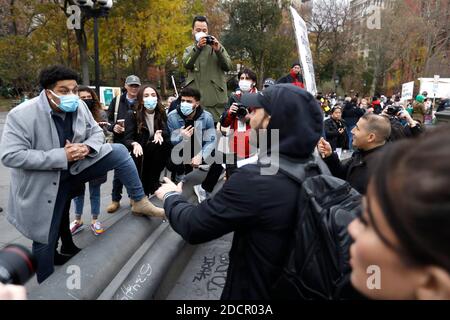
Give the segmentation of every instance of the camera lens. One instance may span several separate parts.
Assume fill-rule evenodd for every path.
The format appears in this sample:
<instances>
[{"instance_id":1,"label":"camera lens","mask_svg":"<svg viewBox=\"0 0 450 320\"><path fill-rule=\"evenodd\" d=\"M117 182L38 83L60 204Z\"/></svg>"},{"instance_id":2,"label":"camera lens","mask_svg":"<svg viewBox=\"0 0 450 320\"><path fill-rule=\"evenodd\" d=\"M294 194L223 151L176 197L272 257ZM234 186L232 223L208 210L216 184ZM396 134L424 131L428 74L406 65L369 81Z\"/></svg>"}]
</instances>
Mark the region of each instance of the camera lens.
<instances>
[{"instance_id":1,"label":"camera lens","mask_svg":"<svg viewBox=\"0 0 450 320\"><path fill-rule=\"evenodd\" d=\"M236 113L237 117L242 118L244 118L248 113L247 109L244 107L240 106L237 111Z\"/></svg>"},{"instance_id":2,"label":"camera lens","mask_svg":"<svg viewBox=\"0 0 450 320\"><path fill-rule=\"evenodd\" d=\"M19 245L7 245L4 249L0 250L0 283L7 284L24 285L34 274L36 270L37 264L35 259L29 250L23 246Z\"/></svg>"}]
</instances>

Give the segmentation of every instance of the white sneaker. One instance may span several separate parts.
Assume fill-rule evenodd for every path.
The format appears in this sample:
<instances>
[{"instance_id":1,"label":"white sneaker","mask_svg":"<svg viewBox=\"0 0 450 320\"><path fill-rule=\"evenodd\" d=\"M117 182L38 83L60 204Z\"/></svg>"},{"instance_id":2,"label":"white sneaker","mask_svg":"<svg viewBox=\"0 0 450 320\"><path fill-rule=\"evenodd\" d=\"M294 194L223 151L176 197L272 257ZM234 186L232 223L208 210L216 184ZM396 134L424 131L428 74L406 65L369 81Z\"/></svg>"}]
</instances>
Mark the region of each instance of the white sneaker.
<instances>
[{"instance_id":1,"label":"white sneaker","mask_svg":"<svg viewBox=\"0 0 450 320\"><path fill-rule=\"evenodd\" d=\"M199 170L206 172L208 172L210 168L210 165L204 164L203 165L199 165Z\"/></svg>"},{"instance_id":2,"label":"white sneaker","mask_svg":"<svg viewBox=\"0 0 450 320\"><path fill-rule=\"evenodd\" d=\"M208 192L203 189L201 185L196 185L192 188L194 188L194 191L198 198L198 202L200 203L207 199L210 196Z\"/></svg>"},{"instance_id":3,"label":"white sneaker","mask_svg":"<svg viewBox=\"0 0 450 320\"><path fill-rule=\"evenodd\" d=\"M72 235L74 235L78 233L84 229L84 226L83 221L80 220L79 222L76 220L74 220L70 225L70 231Z\"/></svg>"}]
</instances>

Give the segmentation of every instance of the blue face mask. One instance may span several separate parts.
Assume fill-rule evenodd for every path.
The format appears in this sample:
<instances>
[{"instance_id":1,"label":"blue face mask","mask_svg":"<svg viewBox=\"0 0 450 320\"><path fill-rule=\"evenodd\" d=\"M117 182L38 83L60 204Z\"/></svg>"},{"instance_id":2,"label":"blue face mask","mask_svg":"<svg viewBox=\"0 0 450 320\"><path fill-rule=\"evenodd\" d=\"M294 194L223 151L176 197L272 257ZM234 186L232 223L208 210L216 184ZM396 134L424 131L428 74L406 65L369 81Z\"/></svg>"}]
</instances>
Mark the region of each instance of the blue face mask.
<instances>
[{"instance_id":1,"label":"blue face mask","mask_svg":"<svg viewBox=\"0 0 450 320\"><path fill-rule=\"evenodd\" d=\"M181 102L180 108L183 115L188 116L194 111L192 103L185 102Z\"/></svg>"},{"instance_id":2,"label":"blue face mask","mask_svg":"<svg viewBox=\"0 0 450 320\"><path fill-rule=\"evenodd\" d=\"M157 97L146 97L148 98L144 98L143 103L144 101L144 107L149 110L154 110L156 108L158 100L157 101Z\"/></svg>"},{"instance_id":3,"label":"blue face mask","mask_svg":"<svg viewBox=\"0 0 450 320\"><path fill-rule=\"evenodd\" d=\"M63 95L59 96L55 94L52 90L49 90L54 96L60 100L59 106L52 98L51 100L58 108L64 112L74 112L77 110L79 101L79 96L77 95L72 94L68 95Z\"/></svg>"}]
</instances>

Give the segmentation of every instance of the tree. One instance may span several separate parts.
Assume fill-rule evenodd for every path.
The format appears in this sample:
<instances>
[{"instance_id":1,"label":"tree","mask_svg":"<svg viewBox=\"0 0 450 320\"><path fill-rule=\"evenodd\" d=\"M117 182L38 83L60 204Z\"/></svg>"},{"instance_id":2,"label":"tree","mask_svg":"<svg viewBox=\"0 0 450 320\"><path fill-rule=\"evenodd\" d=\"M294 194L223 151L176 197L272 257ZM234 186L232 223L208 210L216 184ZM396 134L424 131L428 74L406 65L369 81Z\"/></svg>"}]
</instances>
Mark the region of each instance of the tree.
<instances>
[{"instance_id":1,"label":"tree","mask_svg":"<svg viewBox=\"0 0 450 320\"><path fill-rule=\"evenodd\" d=\"M355 56L351 53L355 51L353 44L354 38L352 38L350 18L350 7L348 1L322 0L316 0L314 4L312 15L306 19L307 26L311 34L311 41L317 81L320 86L321 80L333 80L337 78L338 74L341 78L345 76L346 70L342 65L354 65ZM349 64L350 57L352 61Z\"/></svg>"},{"instance_id":2,"label":"tree","mask_svg":"<svg viewBox=\"0 0 450 320\"><path fill-rule=\"evenodd\" d=\"M132 64L132 71L143 79L147 79L149 66L154 65L160 70L162 95L165 95L166 85L165 67L181 59L184 49L189 44L191 16L187 13L190 9L187 2L181 1L148 0L140 1L130 8L128 1L117 1L109 17L101 26L102 37L101 38L102 64L113 65L119 61L125 61ZM117 30L115 33L110 30Z\"/></svg>"},{"instance_id":3,"label":"tree","mask_svg":"<svg viewBox=\"0 0 450 320\"><path fill-rule=\"evenodd\" d=\"M295 48L295 41L292 36L281 31L283 12L283 8L286 4L286 2L273 0L236 0L224 2L224 9L229 15L229 26L225 32L223 40L224 45L230 53L233 58L244 62L249 61L255 70L261 82L264 78L265 74L273 74L274 63L277 67L282 66L290 65L291 55L292 49Z\"/></svg>"}]
</instances>

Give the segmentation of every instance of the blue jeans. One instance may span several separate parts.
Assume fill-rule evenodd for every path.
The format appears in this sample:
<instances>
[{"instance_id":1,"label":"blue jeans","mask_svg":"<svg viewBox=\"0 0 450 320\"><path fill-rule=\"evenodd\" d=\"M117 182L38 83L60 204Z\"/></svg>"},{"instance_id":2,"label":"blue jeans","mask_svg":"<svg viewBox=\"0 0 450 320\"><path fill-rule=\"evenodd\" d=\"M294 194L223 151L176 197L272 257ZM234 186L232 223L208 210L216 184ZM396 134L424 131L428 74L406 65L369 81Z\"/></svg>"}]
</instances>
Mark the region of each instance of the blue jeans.
<instances>
[{"instance_id":1,"label":"blue jeans","mask_svg":"<svg viewBox=\"0 0 450 320\"><path fill-rule=\"evenodd\" d=\"M98 218L100 211L100 188L101 184L94 184L94 186L92 181L90 181L89 184L89 191L90 197L91 211L92 219L96 220ZM81 195L74 198L75 210L75 214L77 219L80 219L83 213L84 201L85 192L84 191Z\"/></svg>"},{"instance_id":2,"label":"blue jeans","mask_svg":"<svg viewBox=\"0 0 450 320\"><path fill-rule=\"evenodd\" d=\"M32 245L32 252L36 259L38 265L36 274L38 283L42 282L52 274L54 270L54 254L59 236L59 229L63 215L69 213L69 205L73 188L96 178L99 178L104 175L109 171L114 169L117 176L125 186L131 199L138 201L145 197L144 191L135 165L125 146L118 144L111 144L113 150L103 158L88 168L76 175L71 175L68 170L61 171L60 182L49 233L48 244L39 243L34 241Z\"/></svg>"},{"instance_id":3,"label":"blue jeans","mask_svg":"<svg viewBox=\"0 0 450 320\"><path fill-rule=\"evenodd\" d=\"M354 125L347 125L346 127L348 138L349 150L353 150L352 141L352 132L351 134L352 129L356 126Z\"/></svg>"}]
</instances>

